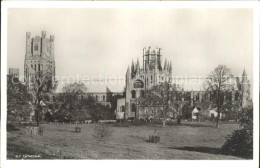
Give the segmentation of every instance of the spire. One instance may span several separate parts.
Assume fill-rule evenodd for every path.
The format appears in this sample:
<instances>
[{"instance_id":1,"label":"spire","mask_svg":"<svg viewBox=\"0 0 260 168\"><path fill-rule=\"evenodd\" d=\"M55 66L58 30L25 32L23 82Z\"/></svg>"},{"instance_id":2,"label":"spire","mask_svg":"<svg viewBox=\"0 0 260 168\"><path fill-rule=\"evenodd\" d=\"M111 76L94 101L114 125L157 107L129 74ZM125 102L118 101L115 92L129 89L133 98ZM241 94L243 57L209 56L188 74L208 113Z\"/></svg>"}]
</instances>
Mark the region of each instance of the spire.
<instances>
[{"instance_id":1,"label":"spire","mask_svg":"<svg viewBox=\"0 0 260 168\"><path fill-rule=\"evenodd\" d=\"M172 65L170 61L170 63L169 72L172 73Z\"/></svg>"},{"instance_id":2,"label":"spire","mask_svg":"<svg viewBox=\"0 0 260 168\"><path fill-rule=\"evenodd\" d=\"M134 67L134 63L132 59L131 72L131 77L133 78L135 72L133 71L135 71Z\"/></svg>"},{"instance_id":3,"label":"spire","mask_svg":"<svg viewBox=\"0 0 260 168\"><path fill-rule=\"evenodd\" d=\"M155 55L155 70L159 69L158 68L158 62L157 55Z\"/></svg>"},{"instance_id":4,"label":"spire","mask_svg":"<svg viewBox=\"0 0 260 168\"><path fill-rule=\"evenodd\" d=\"M170 67L169 61L167 61L167 71L169 71L169 67Z\"/></svg>"},{"instance_id":5,"label":"spire","mask_svg":"<svg viewBox=\"0 0 260 168\"><path fill-rule=\"evenodd\" d=\"M247 75L245 69L245 67L242 74L242 83L248 82L247 81Z\"/></svg>"},{"instance_id":6,"label":"spire","mask_svg":"<svg viewBox=\"0 0 260 168\"><path fill-rule=\"evenodd\" d=\"M130 73L130 69L128 65L127 71L126 74L127 78Z\"/></svg>"},{"instance_id":7,"label":"spire","mask_svg":"<svg viewBox=\"0 0 260 168\"><path fill-rule=\"evenodd\" d=\"M140 70L139 59L137 59L136 69L136 73L139 74L140 72Z\"/></svg>"},{"instance_id":8,"label":"spire","mask_svg":"<svg viewBox=\"0 0 260 168\"><path fill-rule=\"evenodd\" d=\"M164 68L165 71L167 68L167 59L165 59Z\"/></svg>"},{"instance_id":9,"label":"spire","mask_svg":"<svg viewBox=\"0 0 260 168\"><path fill-rule=\"evenodd\" d=\"M242 76L243 77L247 76L245 69L246 68L244 68Z\"/></svg>"}]
</instances>

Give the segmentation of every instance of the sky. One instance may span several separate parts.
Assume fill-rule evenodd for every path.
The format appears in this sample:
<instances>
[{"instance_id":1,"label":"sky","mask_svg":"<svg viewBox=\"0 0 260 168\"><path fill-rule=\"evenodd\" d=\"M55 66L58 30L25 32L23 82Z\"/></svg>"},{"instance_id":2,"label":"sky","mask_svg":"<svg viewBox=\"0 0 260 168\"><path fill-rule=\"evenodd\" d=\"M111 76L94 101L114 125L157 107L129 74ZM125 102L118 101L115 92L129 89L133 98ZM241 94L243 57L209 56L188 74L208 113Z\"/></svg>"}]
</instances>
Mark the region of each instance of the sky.
<instances>
[{"instance_id":1,"label":"sky","mask_svg":"<svg viewBox=\"0 0 260 168\"><path fill-rule=\"evenodd\" d=\"M129 65L138 58L142 63L142 48L150 46L154 48L158 47L162 48L162 63L166 59L172 61L173 76L186 76L199 77L208 75L216 67L220 64L226 64L235 76L242 74L244 67L251 81L253 76L253 11L250 9L244 9L240 8L236 9L219 9L163 8L141 8L137 9L129 8L122 9L117 8L81 9L31 9L15 9L8 9L8 68L19 68L21 76L23 73L24 60L25 56L25 33L30 31L32 36L41 35L42 30L47 31L47 36L51 35L55 35L55 54L56 70L57 76L96 76L100 75L117 76L124 76Z\"/></svg>"}]
</instances>

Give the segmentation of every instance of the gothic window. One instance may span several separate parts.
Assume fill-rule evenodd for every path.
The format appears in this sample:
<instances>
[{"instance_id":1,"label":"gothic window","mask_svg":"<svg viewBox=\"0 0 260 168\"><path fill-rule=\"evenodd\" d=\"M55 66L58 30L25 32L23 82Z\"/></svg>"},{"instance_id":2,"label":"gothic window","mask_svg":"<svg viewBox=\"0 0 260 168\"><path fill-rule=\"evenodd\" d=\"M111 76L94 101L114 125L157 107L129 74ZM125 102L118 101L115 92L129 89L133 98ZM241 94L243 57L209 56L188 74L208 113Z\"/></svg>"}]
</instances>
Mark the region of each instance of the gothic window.
<instances>
[{"instance_id":1,"label":"gothic window","mask_svg":"<svg viewBox=\"0 0 260 168\"><path fill-rule=\"evenodd\" d=\"M132 112L136 112L136 104L133 103L131 106L131 110Z\"/></svg>"},{"instance_id":2,"label":"gothic window","mask_svg":"<svg viewBox=\"0 0 260 168\"><path fill-rule=\"evenodd\" d=\"M38 71L40 71L40 64L38 64Z\"/></svg>"},{"instance_id":3,"label":"gothic window","mask_svg":"<svg viewBox=\"0 0 260 168\"><path fill-rule=\"evenodd\" d=\"M134 90L131 91L132 95L132 98L136 98L136 91Z\"/></svg>"},{"instance_id":4,"label":"gothic window","mask_svg":"<svg viewBox=\"0 0 260 168\"><path fill-rule=\"evenodd\" d=\"M35 44L34 46L34 50L37 51L38 51L38 44Z\"/></svg>"},{"instance_id":5,"label":"gothic window","mask_svg":"<svg viewBox=\"0 0 260 168\"><path fill-rule=\"evenodd\" d=\"M144 86L142 81L140 80L136 80L134 84L134 88L143 88Z\"/></svg>"},{"instance_id":6,"label":"gothic window","mask_svg":"<svg viewBox=\"0 0 260 168\"><path fill-rule=\"evenodd\" d=\"M35 70L36 72L36 64L34 64Z\"/></svg>"},{"instance_id":7,"label":"gothic window","mask_svg":"<svg viewBox=\"0 0 260 168\"><path fill-rule=\"evenodd\" d=\"M151 75L151 84L153 79Z\"/></svg>"}]
</instances>

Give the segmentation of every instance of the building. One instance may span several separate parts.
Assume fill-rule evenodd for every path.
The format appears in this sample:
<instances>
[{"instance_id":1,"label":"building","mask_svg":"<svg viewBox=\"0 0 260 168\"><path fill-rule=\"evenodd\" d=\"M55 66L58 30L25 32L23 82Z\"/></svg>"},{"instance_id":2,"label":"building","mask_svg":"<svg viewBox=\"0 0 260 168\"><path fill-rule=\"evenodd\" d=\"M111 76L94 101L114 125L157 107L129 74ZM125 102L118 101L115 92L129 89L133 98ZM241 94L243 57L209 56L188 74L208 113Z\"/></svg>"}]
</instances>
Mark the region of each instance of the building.
<instances>
[{"instance_id":1,"label":"building","mask_svg":"<svg viewBox=\"0 0 260 168\"><path fill-rule=\"evenodd\" d=\"M122 97L123 95L122 89L114 86L116 85L104 84L92 84L85 82L81 81L81 83L83 83L85 85L86 89L85 93L81 96L88 96L92 97L95 101L96 104L98 104L111 108L113 99L113 97ZM56 101L53 99L61 99L60 102L62 102L64 98L63 93L64 93L63 88L67 85L74 83L75 82L71 82L64 80L66 81L61 81L57 82L57 86L55 90L51 95L49 99L53 102L54 101Z\"/></svg>"},{"instance_id":2,"label":"building","mask_svg":"<svg viewBox=\"0 0 260 168\"><path fill-rule=\"evenodd\" d=\"M141 68L138 59L135 64L132 62L131 70L128 66L126 77L126 94L125 98L118 99L117 104L117 113L124 114L124 118L141 118L154 117L159 116L163 106L158 102L153 104L146 102L141 102L139 98L144 97L144 91L149 89L153 86L161 83L167 81L171 83L175 88L175 92L170 100L175 106L171 113L168 115L172 118L176 118L181 115L185 110L185 108L190 110L195 108L200 110L201 113L208 117L212 108L209 104L214 100L214 95L204 90L201 84L191 84L187 83L179 84L172 83L173 76L172 75L172 67L171 63L166 61L163 68L161 64L162 57L161 53L161 49L156 49L152 51L150 47L147 49L144 48L143 53L143 65ZM228 99L233 102L240 102L240 106L245 107L250 99L250 86L245 69L241 77L232 78L234 85L234 89L232 93L228 93L224 97L224 99ZM187 117L192 117L192 114Z\"/></svg>"},{"instance_id":3,"label":"building","mask_svg":"<svg viewBox=\"0 0 260 168\"><path fill-rule=\"evenodd\" d=\"M50 35L49 39L46 35L46 31L42 31L42 32L41 36L39 36L31 37L31 33L29 32L26 33L26 51L24 63L24 73L26 86L29 88L30 84L35 76L36 76L37 72L41 72L45 74L48 74L51 78L53 84L55 77L55 67L54 46L54 35Z\"/></svg>"},{"instance_id":4,"label":"building","mask_svg":"<svg viewBox=\"0 0 260 168\"><path fill-rule=\"evenodd\" d=\"M19 79L19 69L17 68L9 68L9 75L15 77Z\"/></svg>"},{"instance_id":5,"label":"building","mask_svg":"<svg viewBox=\"0 0 260 168\"><path fill-rule=\"evenodd\" d=\"M143 57L142 64L141 66L138 59L136 63L132 62L131 69L128 67L126 75L126 90L125 105L121 105L123 101L121 99L118 103L118 110L120 109L124 109L125 115L126 118L133 117L138 117L138 113L136 113L137 107L138 102L137 101L139 97L143 97L144 91L151 88L152 86L157 85L163 82L171 80L172 72L172 67L171 62L165 60L164 66L163 64L162 66L162 61L161 48L151 49L153 48L149 47L143 49ZM139 111L143 111L140 108ZM124 106L126 107L121 107Z\"/></svg>"}]
</instances>

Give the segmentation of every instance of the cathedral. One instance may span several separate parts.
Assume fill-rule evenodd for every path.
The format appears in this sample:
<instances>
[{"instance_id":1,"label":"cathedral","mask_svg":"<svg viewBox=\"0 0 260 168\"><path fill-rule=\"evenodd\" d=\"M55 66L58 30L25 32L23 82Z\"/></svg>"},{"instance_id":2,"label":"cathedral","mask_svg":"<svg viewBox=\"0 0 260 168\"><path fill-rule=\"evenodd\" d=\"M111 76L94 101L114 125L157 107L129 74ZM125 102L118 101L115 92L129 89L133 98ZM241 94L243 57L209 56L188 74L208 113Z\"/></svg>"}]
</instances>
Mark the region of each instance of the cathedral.
<instances>
[{"instance_id":1,"label":"cathedral","mask_svg":"<svg viewBox=\"0 0 260 168\"><path fill-rule=\"evenodd\" d=\"M54 35L50 35L49 39L46 35L46 31L42 31L42 32L41 36L39 36L31 37L31 33L29 32L26 33L26 51L24 63L24 72L25 80L27 88L30 88L30 84L35 76L36 72L41 72L45 73L50 74L52 81L53 82L54 82L55 74L55 68L54 47Z\"/></svg>"},{"instance_id":2,"label":"cathedral","mask_svg":"<svg viewBox=\"0 0 260 168\"><path fill-rule=\"evenodd\" d=\"M165 61L164 65L162 65L162 61L161 48L157 48L153 49L150 47L143 49L143 57L142 64L141 66L138 59L136 63L132 62L131 69L128 67L126 75L126 87L125 110L125 117L127 118L132 117L136 117L136 110L138 102L137 101L139 97L143 97L144 95L144 91L151 88L152 86L157 85L163 82L172 80L171 79L172 73L172 63L166 60ZM125 101L119 99L118 102L120 105L120 102ZM141 111L141 109L138 110Z\"/></svg>"},{"instance_id":3,"label":"cathedral","mask_svg":"<svg viewBox=\"0 0 260 168\"><path fill-rule=\"evenodd\" d=\"M117 119L122 119L135 118L144 119L148 116L155 116L159 117L159 115L162 111L162 105L158 102L154 104L147 102L140 101L139 97L140 98L144 97L145 90L148 90L152 87L159 84L164 82L168 82L175 87L175 92L173 98L172 96L170 102L176 104L176 106L168 116L171 118L176 118L181 115L183 111L185 111L183 107L189 107L189 111L195 108L197 109L201 109L205 116L207 117L211 116L210 111L214 110L208 105L215 97L200 86L200 88L187 88L184 84L180 85L173 83L172 80L173 76L172 71L172 66L171 62L166 61L162 67L162 57L160 48L152 49L150 47L143 49L143 56L142 67L140 64L138 59L136 63L132 62L131 69L129 66L126 73L125 94L125 98L121 98L117 100L117 107L116 111ZM244 70L241 77L237 77L232 79L234 84L234 90L230 93L226 94L224 99L230 99L233 103L238 102L242 102L239 104L243 107L246 106L250 98L250 86L245 69Z\"/></svg>"}]
</instances>

